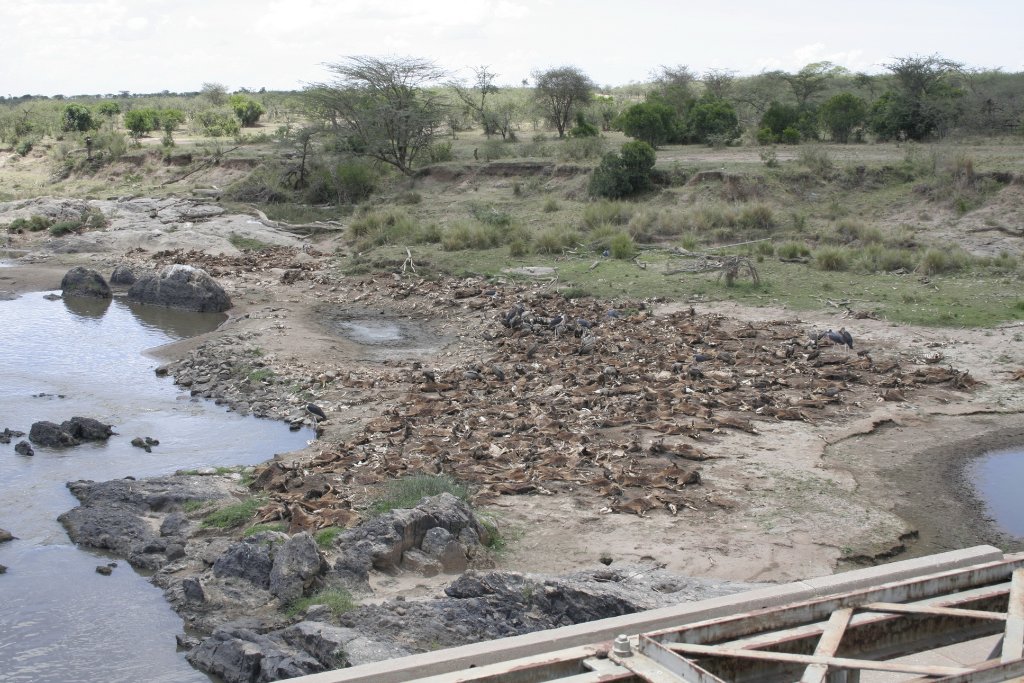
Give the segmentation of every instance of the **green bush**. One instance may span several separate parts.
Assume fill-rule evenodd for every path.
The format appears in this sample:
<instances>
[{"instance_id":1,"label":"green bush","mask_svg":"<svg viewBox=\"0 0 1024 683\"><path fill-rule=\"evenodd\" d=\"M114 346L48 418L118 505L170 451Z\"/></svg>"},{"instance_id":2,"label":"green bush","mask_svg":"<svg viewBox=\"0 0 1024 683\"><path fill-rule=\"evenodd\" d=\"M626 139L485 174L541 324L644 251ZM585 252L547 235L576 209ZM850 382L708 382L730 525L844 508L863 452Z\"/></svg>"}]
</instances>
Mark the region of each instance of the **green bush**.
<instances>
[{"instance_id":1,"label":"green bush","mask_svg":"<svg viewBox=\"0 0 1024 683\"><path fill-rule=\"evenodd\" d=\"M23 138L18 140L15 146L15 151L19 156L24 157L28 155L32 150L34 146L34 141L30 138Z\"/></svg>"},{"instance_id":2,"label":"green bush","mask_svg":"<svg viewBox=\"0 0 1024 683\"><path fill-rule=\"evenodd\" d=\"M338 163L334 171L334 176L337 188L338 197L342 202L357 203L370 197L377 190L378 177L373 167L362 160L346 160Z\"/></svg>"},{"instance_id":3,"label":"green bush","mask_svg":"<svg viewBox=\"0 0 1024 683\"><path fill-rule=\"evenodd\" d=\"M264 107L257 101L243 94L233 94L228 99L228 103L234 114L238 119L242 126L247 127L255 126L259 119L265 112Z\"/></svg>"},{"instance_id":4,"label":"green bush","mask_svg":"<svg viewBox=\"0 0 1024 683\"><path fill-rule=\"evenodd\" d=\"M247 176L228 187L225 193L226 198L241 202L260 204L279 204L288 202L292 199L291 190L285 186L282 179L283 175L281 168L274 163L260 165Z\"/></svg>"},{"instance_id":5,"label":"green bush","mask_svg":"<svg viewBox=\"0 0 1024 683\"><path fill-rule=\"evenodd\" d=\"M778 246L776 253L779 258L784 259L791 259L806 258L811 255L811 251L804 242L788 241Z\"/></svg>"},{"instance_id":6,"label":"green bush","mask_svg":"<svg viewBox=\"0 0 1024 683\"><path fill-rule=\"evenodd\" d=\"M919 261L919 254L913 250L889 247L878 244L872 244L860 251L855 266L857 270L864 272L885 272L889 273L902 270L908 272L913 271L917 268Z\"/></svg>"},{"instance_id":7,"label":"green bush","mask_svg":"<svg viewBox=\"0 0 1024 683\"><path fill-rule=\"evenodd\" d=\"M91 110L86 106L76 103L72 103L65 106L61 118L61 130L65 132L85 132L99 127L97 121L93 118Z\"/></svg>"},{"instance_id":8,"label":"green bush","mask_svg":"<svg viewBox=\"0 0 1024 683\"><path fill-rule=\"evenodd\" d=\"M155 109L148 108L143 109L136 109L126 112L123 118L124 126L128 130L132 137L137 139L149 133L158 127L158 115Z\"/></svg>"},{"instance_id":9,"label":"green bush","mask_svg":"<svg viewBox=\"0 0 1024 683\"><path fill-rule=\"evenodd\" d=\"M229 114L225 112L213 109L201 111L195 115L194 121L198 125L200 133L208 137L215 137L232 136L237 135L240 131L239 123Z\"/></svg>"},{"instance_id":10,"label":"green bush","mask_svg":"<svg viewBox=\"0 0 1024 683\"><path fill-rule=\"evenodd\" d=\"M583 112L579 110L576 115L576 124L568 133L571 138L591 138L599 135L599 131L598 127L588 122Z\"/></svg>"},{"instance_id":11,"label":"green bush","mask_svg":"<svg viewBox=\"0 0 1024 683\"><path fill-rule=\"evenodd\" d=\"M496 209L492 206L474 202L469 205L469 211L472 217L483 224L501 227L507 227L512 224L513 218L510 213Z\"/></svg>"},{"instance_id":12,"label":"green bush","mask_svg":"<svg viewBox=\"0 0 1024 683\"><path fill-rule=\"evenodd\" d=\"M61 221L50 226L49 233L53 236L62 236L76 231L80 228L81 224L79 221Z\"/></svg>"},{"instance_id":13,"label":"green bush","mask_svg":"<svg viewBox=\"0 0 1024 683\"><path fill-rule=\"evenodd\" d=\"M648 144L641 141L634 141L623 144L620 153L609 153L603 156L600 164L592 173L588 190L591 195L607 197L614 199L637 194L650 188L652 184L651 175L656 159L655 150Z\"/></svg>"},{"instance_id":14,"label":"green bush","mask_svg":"<svg viewBox=\"0 0 1024 683\"><path fill-rule=\"evenodd\" d=\"M584 207L583 220L585 226L592 229L602 225L625 225L630 221L635 211L635 205L626 202L602 200L589 203Z\"/></svg>"},{"instance_id":15,"label":"green bush","mask_svg":"<svg viewBox=\"0 0 1024 683\"><path fill-rule=\"evenodd\" d=\"M377 514L382 514L394 509L405 509L415 507L422 498L441 494L447 492L464 501L468 501L469 495L469 488L447 475L414 475L387 482L383 496L372 503L371 510Z\"/></svg>"},{"instance_id":16,"label":"green bush","mask_svg":"<svg viewBox=\"0 0 1024 683\"><path fill-rule=\"evenodd\" d=\"M835 272L846 271L849 267L849 253L845 248L827 248L819 249L815 255L815 263L817 268L824 271Z\"/></svg>"},{"instance_id":17,"label":"green bush","mask_svg":"<svg viewBox=\"0 0 1024 683\"><path fill-rule=\"evenodd\" d=\"M791 127L787 127L782 132L779 139L783 144L798 145L801 139L801 135L798 129Z\"/></svg>"},{"instance_id":18,"label":"green bush","mask_svg":"<svg viewBox=\"0 0 1024 683\"><path fill-rule=\"evenodd\" d=\"M609 251L611 256L616 259L627 260L632 259L636 253L636 248L632 238L629 234L620 232L611 238L609 246Z\"/></svg>"},{"instance_id":19,"label":"green bush","mask_svg":"<svg viewBox=\"0 0 1024 683\"><path fill-rule=\"evenodd\" d=\"M566 161L583 161L599 157L604 153L606 146L604 138L599 136L595 137L571 138L566 139L557 146L559 158Z\"/></svg>"},{"instance_id":20,"label":"green bush","mask_svg":"<svg viewBox=\"0 0 1024 683\"><path fill-rule=\"evenodd\" d=\"M761 204L744 207L740 212L737 218L737 223L739 227L748 230L756 230L765 231L770 230L776 225L773 212L767 205Z\"/></svg>"},{"instance_id":21,"label":"green bush","mask_svg":"<svg viewBox=\"0 0 1024 683\"><path fill-rule=\"evenodd\" d=\"M358 248L362 251L373 247L388 244L395 244L412 240L418 232L418 226L414 218L402 209L388 209L369 211L356 218L349 226L348 233L351 238L359 242Z\"/></svg>"},{"instance_id":22,"label":"green bush","mask_svg":"<svg viewBox=\"0 0 1024 683\"><path fill-rule=\"evenodd\" d=\"M32 216L27 219L23 218L17 218L8 225L8 232L14 233L31 232L37 232L48 229L53 222L48 218L38 214Z\"/></svg>"},{"instance_id":23,"label":"green bush","mask_svg":"<svg viewBox=\"0 0 1024 683\"><path fill-rule=\"evenodd\" d=\"M569 249L575 248L579 242L579 236L576 232L565 226L547 227L539 232L533 241L533 252L539 254L560 254Z\"/></svg>"},{"instance_id":24,"label":"green bush","mask_svg":"<svg viewBox=\"0 0 1024 683\"><path fill-rule=\"evenodd\" d=\"M505 240L505 231L501 226L483 224L477 221L470 220L456 221L442 234L440 242L443 250L448 251L459 251L469 249L490 249L502 245Z\"/></svg>"},{"instance_id":25,"label":"green bush","mask_svg":"<svg viewBox=\"0 0 1024 683\"><path fill-rule=\"evenodd\" d=\"M960 247L953 247L944 249L930 248L925 252L918 267L918 271L928 275L947 274L965 270L970 266L972 259L970 255Z\"/></svg>"},{"instance_id":26,"label":"green bush","mask_svg":"<svg viewBox=\"0 0 1024 683\"><path fill-rule=\"evenodd\" d=\"M777 138L770 128L762 127L756 132L755 137L757 143L765 146L773 144L777 141Z\"/></svg>"},{"instance_id":27,"label":"green bush","mask_svg":"<svg viewBox=\"0 0 1024 683\"><path fill-rule=\"evenodd\" d=\"M452 161L454 159L454 155L451 141L443 141L431 145L428 149L428 158L430 163L440 163Z\"/></svg>"}]
</instances>

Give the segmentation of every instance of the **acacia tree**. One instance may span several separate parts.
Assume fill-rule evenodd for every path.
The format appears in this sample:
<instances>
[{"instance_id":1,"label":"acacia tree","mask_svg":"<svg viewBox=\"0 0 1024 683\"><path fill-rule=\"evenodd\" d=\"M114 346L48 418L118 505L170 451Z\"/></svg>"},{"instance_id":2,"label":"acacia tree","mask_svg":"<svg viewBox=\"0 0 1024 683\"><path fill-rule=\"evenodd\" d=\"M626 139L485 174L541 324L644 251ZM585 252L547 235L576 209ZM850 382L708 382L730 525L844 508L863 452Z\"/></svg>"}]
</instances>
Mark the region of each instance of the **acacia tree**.
<instances>
[{"instance_id":1,"label":"acacia tree","mask_svg":"<svg viewBox=\"0 0 1024 683\"><path fill-rule=\"evenodd\" d=\"M592 92L596 87L592 80L578 68L574 66L564 66L533 74L536 84L534 95L538 105L546 118L550 120L557 130L560 138L565 136L565 132L573 118L577 109L588 102Z\"/></svg>"},{"instance_id":2,"label":"acacia tree","mask_svg":"<svg viewBox=\"0 0 1024 683\"><path fill-rule=\"evenodd\" d=\"M306 91L312 105L337 132L346 137L352 151L391 165L409 176L417 156L435 140L444 117L444 105L440 96L425 87L441 82L447 73L429 60L405 57L387 59L367 56L352 56L326 66L336 77L332 83L314 85Z\"/></svg>"},{"instance_id":3,"label":"acacia tree","mask_svg":"<svg viewBox=\"0 0 1024 683\"><path fill-rule=\"evenodd\" d=\"M872 129L883 139L902 136L915 140L922 140L941 132L957 120L965 93L958 81L965 73L964 65L937 55L925 57L915 56L899 58L884 66L893 73L892 86L873 104L870 118Z\"/></svg>"},{"instance_id":4,"label":"acacia tree","mask_svg":"<svg viewBox=\"0 0 1024 683\"><path fill-rule=\"evenodd\" d=\"M474 81L468 86L460 81L452 81L450 85L464 105L471 113L473 117L483 128L485 135L489 136L497 132L491 124L493 120L487 107L487 95L499 93L499 89L493 82L498 75L490 71L487 65L470 68L474 73Z\"/></svg>"}]
</instances>

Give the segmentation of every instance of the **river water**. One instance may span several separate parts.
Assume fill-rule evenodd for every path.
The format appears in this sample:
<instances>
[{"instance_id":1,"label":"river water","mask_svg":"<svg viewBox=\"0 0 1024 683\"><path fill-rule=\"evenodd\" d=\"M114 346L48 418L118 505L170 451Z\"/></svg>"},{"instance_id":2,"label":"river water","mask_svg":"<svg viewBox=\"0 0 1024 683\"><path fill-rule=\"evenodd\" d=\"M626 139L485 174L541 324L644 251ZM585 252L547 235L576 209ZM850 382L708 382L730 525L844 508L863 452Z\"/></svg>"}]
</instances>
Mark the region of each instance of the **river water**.
<instances>
[{"instance_id":1,"label":"river water","mask_svg":"<svg viewBox=\"0 0 1024 683\"><path fill-rule=\"evenodd\" d=\"M91 417L114 426L115 435L106 444L87 444L64 450L36 448L32 458L15 454L14 444L0 445L0 526L18 538L0 545L0 563L9 567L0 578L0 681L7 682L178 682L210 680L190 667L175 646L175 635L182 632L183 623L164 601L162 593L121 559L110 577L95 573L95 567L113 559L72 545L56 517L77 504L64 482L81 479L104 480L128 476L143 477L210 465L254 464L304 446L311 432L290 432L284 423L239 416L209 402L193 400L167 380L154 377L158 362L143 351L215 328L224 316L192 314L115 301L47 300L42 292L0 302L0 426L27 432L34 421L47 420L58 423L75 416ZM149 454L129 444L134 436L150 436L160 441Z\"/></svg>"},{"instance_id":2,"label":"river water","mask_svg":"<svg viewBox=\"0 0 1024 683\"><path fill-rule=\"evenodd\" d=\"M1024 447L989 452L975 460L968 466L968 475L978 493L980 498L984 500L990 516L1003 531L1018 537L1024 538L1024 497L1021 492L1021 487L1024 482Z\"/></svg>"}]
</instances>

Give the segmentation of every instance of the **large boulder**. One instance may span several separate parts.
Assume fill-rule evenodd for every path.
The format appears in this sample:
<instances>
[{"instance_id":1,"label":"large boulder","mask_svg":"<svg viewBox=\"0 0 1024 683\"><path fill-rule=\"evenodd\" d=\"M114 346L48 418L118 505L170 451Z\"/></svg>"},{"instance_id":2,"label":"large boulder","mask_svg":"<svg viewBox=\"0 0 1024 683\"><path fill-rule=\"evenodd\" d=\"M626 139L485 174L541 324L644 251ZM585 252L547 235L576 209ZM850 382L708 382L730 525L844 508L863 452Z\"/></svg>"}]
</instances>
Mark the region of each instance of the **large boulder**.
<instances>
[{"instance_id":1,"label":"large boulder","mask_svg":"<svg viewBox=\"0 0 1024 683\"><path fill-rule=\"evenodd\" d=\"M112 292L107 282L99 272L77 265L66 273L61 282L63 297L88 297L104 299L112 298Z\"/></svg>"},{"instance_id":2,"label":"large boulder","mask_svg":"<svg viewBox=\"0 0 1024 683\"><path fill-rule=\"evenodd\" d=\"M31 425L29 436L29 440L38 446L54 448L60 448L74 446L79 444L78 440L61 426L49 421L39 421Z\"/></svg>"},{"instance_id":3,"label":"large boulder","mask_svg":"<svg viewBox=\"0 0 1024 683\"><path fill-rule=\"evenodd\" d=\"M318 578L329 569L329 565L321 554L313 537L305 531L292 537L276 552L269 578L269 591L284 603L291 602L303 596L307 590L313 586Z\"/></svg>"},{"instance_id":4,"label":"large boulder","mask_svg":"<svg viewBox=\"0 0 1024 683\"><path fill-rule=\"evenodd\" d=\"M81 441L103 441L115 434L111 426L92 418L82 417L75 416L61 424L61 429L67 432L73 437Z\"/></svg>"},{"instance_id":5,"label":"large boulder","mask_svg":"<svg viewBox=\"0 0 1024 683\"><path fill-rule=\"evenodd\" d=\"M59 425L48 421L35 422L30 429L29 440L39 446L55 448L69 447L77 445L84 441L102 441L114 434L112 426L100 422L92 418L81 417L75 416Z\"/></svg>"},{"instance_id":6,"label":"large boulder","mask_svg":"<svg viewBox=\"0 0 1024 683\"><path fill-rule=\"evenodd\" d=\"M262 683L324 671L326 667L307 653L249 629L227 625L215 632L187 655L188 661L204 672L215 675L227 683Z\"/></svg>"},{"instance_id":7,"label":"large boulder","mask_svg":"<svg viewBox=\"0 0 1024 683\"><path fill-rule=\"evenodd\" d=\"M262 589L270 589L271 573L274 566L274 545L283 544L289 539L286 534L269 531L254 534L230 546L213 564L213 573L218 578L236 577L243 579Z\"/></svg>"},{"instance_id":8,"label":"large boulder","mask_svg":"<svg viewBox=\"0 0 1024 683\"><path fill-rule=\"evenodd\" d=\"M129 266L125 264L119 264L112 272L110 279L110 284L122 286L129 286L135 283L137 279L135 275Z\"/></svg>"},{"instance_id":9,"label":"large boulder","mask_svg":"<svg viewBox=\"0 0 1024 683\"><path fill-rule=\"evenodd\" d=\"M231 308L232 303L226 292L211 276L201 269L189 265L174 264L163 269L159 275L151 275L142 277L133 284L127 294L129 299L143 303L200 312L222 312Z\"/></svg>"}]
</instances>

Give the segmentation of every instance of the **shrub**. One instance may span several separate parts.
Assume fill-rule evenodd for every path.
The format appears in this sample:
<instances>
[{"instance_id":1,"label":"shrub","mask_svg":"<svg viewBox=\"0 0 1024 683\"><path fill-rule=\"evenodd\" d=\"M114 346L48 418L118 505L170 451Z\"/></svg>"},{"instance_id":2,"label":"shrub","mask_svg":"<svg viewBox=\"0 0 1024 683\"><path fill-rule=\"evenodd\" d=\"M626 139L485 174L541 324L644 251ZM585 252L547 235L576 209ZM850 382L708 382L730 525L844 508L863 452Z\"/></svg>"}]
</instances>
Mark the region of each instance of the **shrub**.
<instances>
[{"instance_id":1,"label":"shrub","mask_svg":"<svg viewBox=\"0 0 1024 683\"><path fill-rule=\"evenodd\" d=\"M614 258L624 260L632 259L636 253L636 248L631 236L625 233L620 232L611 238L609 246L610 255Z\"/></svg>"},{"instance_id":2,"label":"shrub","mask_svg":"<svg viewBox=\"0 0 1024 683\"><path fill-rule=\"evenodd\" d=\"M798 129L791 127L787 127L782 132L780 136L780 140L783 144L798 145L801 139L801 135Z\"/></svg>"},{"instance_id":3,"label":"shrub","mask_svg":"<svg viewBox=\"0 0 1024 683\"><path fill-rule=\"evenodd\" d=\"M840 220L836 225L836 234L840 241L846 243L859 242L863 244L880 244L883 240L883 236L881 230L873 226L868 226L862 222L851 219Z\"/></svg>"},{"instance_id":4,"label":"shrub","mask_svg":"<svg viewBox=\"0 0 1024 683\"><path fill-rule=\"evenodd\" d=\"M61 129L65 132L85 132L93 129L98 128L98 124L94 118L89 108L83 105L75 103L72 103L65 106L61 118Z\"/></svg>"},{"instance_id":5,"label":"shrub","mask_svg":"<svg viewBox=\"0 0 1024 683\"><path fill-rule=\"evenodd\" d=\"M582 111L578 111L576 115L576 124L573 128L569 130L569 134L570 138L590 138L598 136L599 132L598 126L588 123L585 116Z\"/></svg>"},{"instance_id":6,"label":"shrub","mask_svg":"<svg viewBox=\"0 0 1024 683\"><path fill-rule=\"evenodd\" d=\"M969 267L971 260L970 254L958 247L944 249L930 248L924 254L918 267L918 271L928 275L946 274L961 271Z\"/></svg>"},{"instance_id":7,"label":"shrub","mask_svg":"<svg viewBox=\"0 0 1024 683\"><path fill-rule=\"evenodd\" d=\"M585 206L583 214L584 225L590 228L595 228L601 225L609 224L614 225L626 225L632 217L635 209L634 205L620 201L601 200L589 203Z\"/></svg>"},{"instance_id":8,"label":"shrub","mask_svg":"<svg viewBox=\"0 0 1024 683\"><path fill-rule=\"evenodd\" d=\"M764 127L758 129L755 135L755 139L758 144L767 146L773 144L777 141L777 137L770 128Z\"/></svg>"},{"instance_id":9,"label":"shrub","mask_svg":"<svg viewBox=\"0 0 1024 683\"><path fill-rule=\"evenodd\" d=\"M225 112L216 110L205 110L196 114L194 121L198 124L201 134L210 137L215 137L232 136L237 135L240 131L239 123L229 114Z\"/></svg>"},{"instance_id":10,"label":"shrub","mask_svg":"<svg viewBox=\"0 0 1024 683\"><path fill-rule=\"evenodd\" d=\"M634 141L623 144L620 153L609 153L604 156L600 164L592 173L589 186L590 194L614 199L636 194L651 188L651 174L656 161L655 150L648 144L641 141Z\"/></svg>"},{"instance_id":11,"label":"shrub","mask_svg":"<svg viewBox=\"0 0 1024 683\"><path fill-rule=\"evenodd\" d=\"M558 155L560 159L568 161L582 161L599 157L603 154L606 146L605 141L601 136L595 137L571 138L564 140L558 147Z\"/></svg>"},{"instance_id":12,"label":"shrub","mask_svg":"<svg viewBox=\"0 0 1024 683\"><path fill-rule=\"evenodd\" d=\"M556 198L552 197L547 197L544 202L542 207L542 211L546 213L551 213L556 212L560 209L559 203Z\"/></svg>"},{"instance_id":13,"label":"shrub","mask_svg":"<svg viewBox=\"0 0 1024 683\"><path fill-rule=\"evenodd\" d=\"M364 251L375 246L409 241L418 233L416 220L402 209L385 209L366 212L356 219L349 225L348 233L351 238L359 242L358 249Z\"/></svg>"},{"instance_id":14,"label":"shrub","mask_svg":"<svg viewBox=\"0 0 1024 683\"><path fill-rule=\"evenodd\" d=\"M236 201L260 204L267 204L284 203L291 199L290 190L283 185L281 169L274 164L264 164L253 170L249 175L230 186L225 193L226 197Z\"/></svg>"},{"instance_id":15,"label":"shrub","mask_svg":"<svg viewBox=\"0 0 1024 683\"><path fill-rule=\"evenodd\" d=\"M749 230L771 230L775 225L774 215L770 207L763 204L757 204L745 207L740 213L737 219L737 224L742 228Z\"/></svg>"},{"instance_id":16,"label":"shrub","mask_svg":"<svg viewBox=\"0 0 1024 683\"><path fill-rule=\"evenodd\" d=\"M806 258L811 255L811 251L804 243L795 241L788 241L778 246L776 253L780 259L791 259Z\"/></svg>"},{"instance_id":17,"label":"shrub","mask_svg":"<svg viewBox=\"0 0 1024 683\"><path fill-rule=\"evenodd\" d=\"M666 104L654 102L646 102L633 105L626 109L616 120L616 124L627 136L641 140L655 147L679 136L680 121L676 109Z\"/></svg>"},{"instance_id":18,"label":"shrub","mask_svg":"<svg viewBox=\"0 0 1024 683\"><path fill-rule=\"evenodd\" d=\"M23 138L18 140L15 146L15 151L19 156L24 157L28 155L32 150L35 142L30 138Z\"/></svg>"},{"instance_id":19,"label":"shrub","mask_svg":"<svg viewBox=\"0 0 1024 683\"><path fill-rule=\"evenodd\" d=\"M234 114L238 119L242 126L247 127L255 126L260 117L265 113L264 107L257 101L243 94L233 94L228 99L228 103Z\"/></svg>"},{"instance_id":20,"label":"shrub","mask_svg":"<svg viewBox=\"0 0 1024 683\"><path fill-rule=\"evenodd\" d=\"M477 220L483 224L502 227L506 227L512 224L513 219L512 215L507 212L498 210L492 206L478 203L470 203L469 208L470 214Z\"/></svg>"},{"instance_id":21,"label":"shrub","mask_svg":"<svg viewBox=\"0 0 1024 683\"><path fill-rule=\"evenodd\" d=\"M124 125L133 138L137 139L147 134L158 127L158 118L156 110L149 108L145 109L137 109L126 112L123 118Z\"/></svg>"},{"instance_id":22,"label":"shrub","mask_svg":"<svg viewBox=\"0 0 1024 683\"><path fill-rule=\"evenodd\" d=\"M815 255L815 263L818 269L825 271L834 272L846 271L849 267L849 255L847 250L839 248L824 248L819 250Z\"/></svg>"},{"instance_id":23,"label":"shrub","mask_svg":"<svg viewBox=\"0 0 1024 683\"><path fill-rule=\"evenodd\" d=\"M469 495L468 488L447 475L414 475L387 482L383 496L372 503L371 510L377 514L382 514L394 509L405 509L415 507L422 498L447 492L464 501L468 501Z\"/></svg>"},{"instance_id":24,"label":"shrub","mask_svg":"<svg viewBox=\"0 0 1024 683\"><path fill-rule=\"evenodd\" d=\"M797 157L799 162L811 171L820 175L825 175L833 169L834 165L832 158L824 148L816 145L801 147Z\"/></svg>"},{"instance_id":25,"label":"shrub","mask_svg":"<svg viewBox=\"0 0 1024 683\"><path fill-rule=\"evenodd\" d=\"M33 215L27 219L23 218L17 218L8 225L8 232L15 233L20 233L25 231L32 232L37 232L48 229L51 225L52 221L46 217L41 215Z\"/></svg>"},{"instance_id":26,"label":"shrub","mask_svg":"<svg viewBox=\"0 0 1024 683\"><path fill-rule=\"evenodd\" d=\"M454 155L451 141L442 141L429 146L428 151L428 158L430 163L440 163L452 161L454 159Z\"/></svg>"},{"instance_id":27,"label":"shrub","mask_svg":"<svg viewBox=\"0 0 1024 683\"><path fill-rule=\"evenodd\" d=\"M334 176L339 200L350 203L357 203L370 197L377 188L378 179L375 170L366 162L359 160L346 160L338 163L334 170Z\"/></svg>"},{"instance_id":28,"label":"shrub","mask_svg":"<svg viewBox=\"0 0 1024 683\"><path fill-rule=\"evenodd\" d=\"M579 242L579 235L574 231L564 226L546 228L538 233L533 242L533 251L538 254L560 254L567 250L575 247Z\"/></svg>"},{"instance_id":29,"label":"shrub","mask_svg":"<svg viewBox=\"0 0 1024 683\"><path fill-rule=\"evenodd\" d=\"M79 221L61 221L50 226L49 233L53 236L62 236L77 231L81 225Z\"/></svg>"},{"instance_id":30,"label":"shrub","mask_svg":"<svg viewBox=\"0 0 1024 683\"><path fill-rule=\"evenodd\" d=\"M855 265L857 269L866 272L892 272L902 270L910 272L916 269L919 259L918 255L914 250L887 247L877 244L872 244L861 251Z\"/></svg>"}]
</instances>

